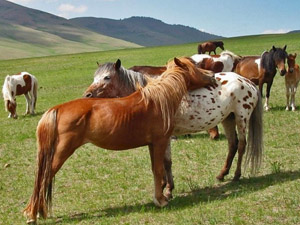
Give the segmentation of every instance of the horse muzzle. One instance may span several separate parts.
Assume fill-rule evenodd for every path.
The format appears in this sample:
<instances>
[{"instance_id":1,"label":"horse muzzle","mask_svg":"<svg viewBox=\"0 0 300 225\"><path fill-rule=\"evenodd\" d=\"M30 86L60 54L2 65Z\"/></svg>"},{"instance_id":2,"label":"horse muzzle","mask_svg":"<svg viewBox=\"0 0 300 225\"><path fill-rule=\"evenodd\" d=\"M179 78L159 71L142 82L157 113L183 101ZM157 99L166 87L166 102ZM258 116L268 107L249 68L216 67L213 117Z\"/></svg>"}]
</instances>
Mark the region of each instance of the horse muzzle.
<instances>
[{"instance_id":1,"label":"horse muzzle","mask_svg":"<svg viewBox=\"0 0 300 225\"><path fill-rule=\"evenodd\" d=\"M285 75L287 71L285 70L287 69L282 69L284 70L280 70L280 75L283 76Z\"/></svg>"}]
</instances>

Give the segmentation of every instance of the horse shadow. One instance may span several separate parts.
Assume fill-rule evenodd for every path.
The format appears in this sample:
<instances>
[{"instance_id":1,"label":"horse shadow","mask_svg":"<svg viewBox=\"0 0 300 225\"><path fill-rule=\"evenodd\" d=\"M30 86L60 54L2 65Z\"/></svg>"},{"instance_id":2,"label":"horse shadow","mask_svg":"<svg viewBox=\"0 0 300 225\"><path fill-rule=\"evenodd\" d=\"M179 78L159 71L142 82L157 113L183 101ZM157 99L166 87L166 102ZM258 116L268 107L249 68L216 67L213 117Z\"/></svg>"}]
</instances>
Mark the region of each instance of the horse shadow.
<instances>
[{"instance_id":1,"label":"horse shadow","mask_svg":"<svg viewBox=\"0 0 300 225\"><path fill-rule=\"evenodd\" d=\"M163 210L154 206L155 205L151 202L144 204L129 205L118 207L111 207L100 210L95 210L91 212L83 212L72 215L68 215L52 218L55 222L49 221L44 223L50 225L59 223L60 224L74 222L78 222L84 220L89 220L106 217L111 217L127 215L132 213L145 212L152 212L163 213L166 211L175 211L189 207L192 205L207 203L214 201L221 201L230 198L237 198L266 188L273 185L300 179L300 170L298 171L287 171L269 174L261 176L241 179L239 182L224 182L212 187L195 187L192 191L179 193L175 197Z\"/></svg>"}]
</instances>

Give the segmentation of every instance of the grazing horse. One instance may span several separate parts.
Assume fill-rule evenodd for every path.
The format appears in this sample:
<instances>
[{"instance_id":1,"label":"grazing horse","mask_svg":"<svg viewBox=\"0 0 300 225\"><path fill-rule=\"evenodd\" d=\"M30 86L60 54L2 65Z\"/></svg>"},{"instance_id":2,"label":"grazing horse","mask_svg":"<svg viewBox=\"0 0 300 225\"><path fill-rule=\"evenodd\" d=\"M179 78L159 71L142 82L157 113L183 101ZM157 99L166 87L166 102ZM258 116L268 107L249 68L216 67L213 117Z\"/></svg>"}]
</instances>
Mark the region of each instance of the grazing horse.
<instances>
[{"instance_id":1,"label":"grazing horse","mask_svg":"<svg viewBox=\"0 0 300 225\"><path fill-rule=\"evenodd\" d=\"M16 101L16 96L24 94L25 96L27 105L26 106L26 110L25 114L34 114L37 98L37 85L38 87L37 79L32 75L27 72L22 72L16 75L10 75L12 76L7 75L5 79L2 91L4 100L5 102L5 108L9 113L9 118L14 118L16 119L18 117L16 111L17 104Z\"/></svg>"},{"instance_id":2,"label":"grazing horse","mask_svg":"<svg viewBox=\"0 0 300 225\"><path fill-rule=\"evenodd\" d=\"M189 92L188 97L182 101L175 117L175 127L172 135L182 135L207 130L222 122L228 142L228 155L224 165L217 179L222 180L228 174L237 151L238 157L237 166L233 180L239 180L241 173L242 158L247 148L246 160L246 164L251 162L252 171L256 171L260 164L263 150L262 111L261 96L255 85L251 81L232 72L223 72L215 74L217 82L215 85L206 87ZM122 66L116 70L110 69L115 67L113 63L107 63L97 69L94 76L94 81L85 92L84 96L96 98L100 97L109 98L128 95L141 86L146 85L147 81L143 74L126 69ZM171 196L174 185L171 167L168 163L165 167L167 179L166 193ZM170 139L166 150L165 161L167 162L171 161ZM246 139L247 129L248 133L247 144Z\"/></svg>"},{"instance_id":3,"label":"grazing horse","mask_svg":"<svg viewBox=\"0 0 300 225\"><path fill-rule=\"evenodd\" d=\"M287 100L286 105L286 110L288 111L290 107L293 110L291 111L295 111L296 107L295 102L295 97L297 89L300 79L300 73L299 66L295 61L297 56L296 52L295 54L290 54L289 53L287 62L288 66L288 71L286 75L285 75L286 95ZM291 100L290 98L291 96Z\"/></svg>"},{"instance_id":4,"label":"grazing horse","mask_svg":"<svg viewBox=\"0 0 300 225\"><path fill-rule=\"evenodd\" d=\"M219 47L223 50L224 50L224 43L221 41L211 41L213 42L209 41L211 42L205 42L201 44L198 45L198 54L206 54L204 53L209 52L209 56L211 52L214 52L215 56L216 54L216 48Z\"/></svg>"},{"instance_id":5,"label":"grazing horse","mask_svg":"<svg viewBox=\"0 0 300 225\"><path fill-rule=\"evenodd\" d=\"M129 96L122 98L98 99L100 98L79 99L55 106L47 111L40 120L37 129L38 156L37 165L37 169L33 193L29 203L23 211L28 218L28 223L36 223L38 213L46 219L48 210L51 205L52 191L52 182L55 175L65 162L74 152L78 148L87 143L91 143L102 148L113 150L124 150L138 147L148 145L150 154L154 179L154 203L158 206L162 207L168 204L168 198L163 194L164 176L164 157L168 142L174 127L174 116L182 99L186 94L188 90L193 90L211 83L216 80L204 75L202 70L198 69L189 60L176 58L168 64L167 71L158 79L150 79L147 86L141 87L135 92ZM120 61L114 65L113 71L120 69Z\"/></svg>"},{"instance_id":6,"label":"grazing horse","mask_svg":"<svg viewBox=\"0 0 300 225\"><path fill-rule=\"evenodd\" d=\"M276 75L276 69L277 67L282 77L286 74L285 63L288 55L286 51L286 44L283 49L281 48L275 48L274 45L270 51L266 51L260 56L247 56L240 60L236 67L235 72L249 79L257 85L259 85L259 90L263 96L263 83L267 83L266 95L266 99L264 107L267 112L270 108L269 105L269 100L271 87L273 83L274 76Z\"/></svg>"}]
</instances>

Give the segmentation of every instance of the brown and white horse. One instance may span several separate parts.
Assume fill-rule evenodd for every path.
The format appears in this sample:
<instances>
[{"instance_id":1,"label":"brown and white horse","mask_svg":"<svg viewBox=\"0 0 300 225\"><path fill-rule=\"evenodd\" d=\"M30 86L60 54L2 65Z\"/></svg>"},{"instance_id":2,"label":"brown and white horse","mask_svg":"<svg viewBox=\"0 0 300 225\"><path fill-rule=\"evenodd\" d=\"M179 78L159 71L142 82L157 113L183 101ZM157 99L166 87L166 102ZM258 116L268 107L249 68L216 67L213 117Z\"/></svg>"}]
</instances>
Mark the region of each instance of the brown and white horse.
<instances>
[{"instance_id":1,"label":"brown and white horse","mask_svg":"<svg viewBox=\"0 0 300 225\"><path fill-rule=\"evenodd\" d=\"M286 103L286 110L288 111L291 107L292 111L295 111L296 110L295 99L295 97L297 89L300 79L300 73L299 66L295 61L297 56L296 52L295 54L290 54L289 53L287 62L288 66L288 71L286 75L285 75L286 95L287 100ZM290 98L291 96L291 100Z\"/></svg>"},{"instance_id":2,"label":"brown and white horse","mask_svg":"<svg viewBox=\"0 0 300 225\"><path fill-rule=\"evenodd\" d=\"M23 212L28 216L28 223L36 223L38 213L45 218L51 202L52 192L52 182L55 175L69 157L81 146L87 143L91 143L102 148L113 150L124 150L148 145L154 178L154 203L161 207L167 205L169 196L163 194L165 172L164 166L171 163L165 160L164 156L174 125L174 116L182 99L186 94L188 90L193 90L210 84L214 84L215 80L205 74L187 59L175 59L168 64L167 70L160 78L148 80L148 86L140 88L128 97L104 99L96 98L74 100L51 108L45 113L39 122L37 129L38 157L34 189L29 203ZM120 60L111 69L116 70L120 69ZM106 77L108 80L109 72Z\"/></svg>"},{"instance_id":3,"label":"brown and white horse","mask_svg":"<svg viewBox=\"0 0 300 225\"><path fill-rule=\"evenodd\" d=\"M221 41L211 41L209 42L205 42L201 44L198 45L198 54L206 54L204 53L208 52L210 56L210 53L213 52L214 52L215 56L216 54L216 48L219 47L223 50L224 50L224 43Z\"/></svg>"},{"instance_id":4,"label":"brown and white horse","mask_svg":"<svg viewBox=\"0 0 300 225\"><path fill-rule=\"evenodd\" d=\"M210 70L214 72L233 72L236 66L241 59L242 57L237 55L230 51L227 50L223 51L218 55L212 55L212 56L205 54L196 54L190 57L197 63L198 67L205 69Z\"/></svg>"},{"instance_id":5,"label":"brown and white horse","mask_svg":"<svg viewBox=\"0 0 300 225\"><path fill-rule=\"evenodd\" d=\"M263 87L264 83L267 83L266 96L264 107L267 112L270 108L269 103L270 92L273 81L277 71L275 70L278 69L282 77L286 74L285 63L288 55L286 51L286 44L283 48L275 48L273 45L272 50L263 52L261 56L247 56L240 60L236 67L235 72L249 79L257 85L258 85L262 96L263 94Z\"/></svg>"},{"instance_id":6,"label":"brown and white horse","mask_svg":"<svg viewBox=\"0 0 300 225\"><path fill-rule=\"evenodd\" d=\"M215 74L217 82L215 85L206 87L189 92L188 97L182 101L175 117L175 127L172 135L182 135L207 130L222 122L228 141L228 155L222 170L216 178L222 180L228 174L237 151L238 153L237 166L233 180L239 180L241 173L242 158L247 148L246 163L251 161L251 167L253 171L257 170L260 164L263 149L262 112L261 96L255 85L251 81L232 72L224 72ZM145 86L147 82L146 78L143 74L126 69L122 66L114 69L117 62L103 64L97 69L94 75L94 81L86 91L83 96L94 98L110 98L126 96L133 92L140 86ZM174 187L171 167L168 163L165 167L167 179L166 193L172 196L172 190ZM171 161L171 157L170 140L166 151L165 160L167 162ZM246 143L246 136L248 130L248 137Z\"/></svg>"},{"instance_id":7,"label":"brown and white horse","mask_svg":"<svg viewBox=\"0 0 300 225\"><path fill-rule=\"evenodd\" d=\"M9 112L9 116L7 117L11 118L11 117L16 119L18 117L16 111L17 104L16 101L16 96L24 94L25 96L27 105L26 106L26 110L25 114L33 114L35 113L35 109L37 98L37 88L38 86L37 79L32 75L27 72L22 72L16 75L10 75L12 76L7 75L5 79L2 91L4 100L5 102L5 109Z\"/></svg>"}]
</instances>

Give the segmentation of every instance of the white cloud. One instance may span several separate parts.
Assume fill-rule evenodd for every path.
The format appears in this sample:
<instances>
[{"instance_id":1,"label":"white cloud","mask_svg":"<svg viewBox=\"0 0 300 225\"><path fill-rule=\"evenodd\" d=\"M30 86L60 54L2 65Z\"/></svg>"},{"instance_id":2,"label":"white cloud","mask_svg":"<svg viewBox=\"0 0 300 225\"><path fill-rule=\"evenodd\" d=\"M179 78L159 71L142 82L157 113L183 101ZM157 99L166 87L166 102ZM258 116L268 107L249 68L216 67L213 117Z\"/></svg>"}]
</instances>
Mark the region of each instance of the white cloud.
<instances>
[{"instance_id":1,"label":"white cloud","mask_svg":"<svg viewBox=\"0 0 300 225\"><path fill-rule=\"evenodd\" d=\"M290 31L289 29L280 29L276 30L268 29L270 30L266 30L261 33L264 34L279 34L286 33Z\"/></svg>"},{"instance_id":2,"label":"white cloud","mask_svg":"<svg viewBox=\"0 0 300 225\"><path fill-rule=\"evenodd\" d=\"M62 14L67 13L83 13L87 11L88 7L84 5L78 6L77 7L73 5L69 4L61 4L58 9L58 11L62 13Z\"/></svg>"}]
</instances>

